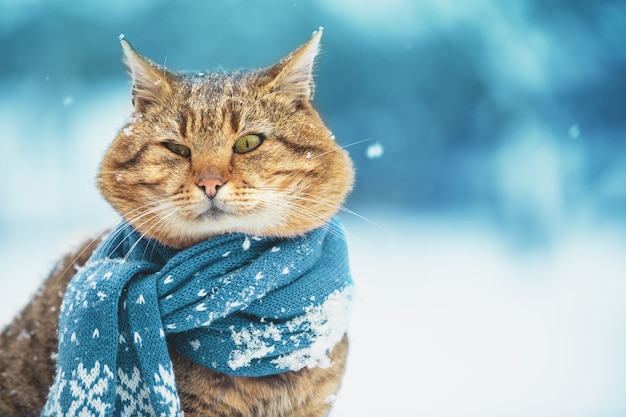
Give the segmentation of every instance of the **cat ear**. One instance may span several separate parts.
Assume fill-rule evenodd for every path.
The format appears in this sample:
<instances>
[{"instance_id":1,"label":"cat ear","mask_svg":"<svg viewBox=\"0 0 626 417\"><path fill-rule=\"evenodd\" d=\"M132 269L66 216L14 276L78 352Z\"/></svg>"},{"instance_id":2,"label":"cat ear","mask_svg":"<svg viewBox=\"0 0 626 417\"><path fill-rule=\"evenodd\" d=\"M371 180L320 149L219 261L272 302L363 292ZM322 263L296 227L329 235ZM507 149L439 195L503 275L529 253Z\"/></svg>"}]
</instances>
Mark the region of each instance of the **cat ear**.
<instances>
[{"instance_id":1,"label":"cat ear","mask_svg":"<svg viewBox=\"0 0 626 417\"><path fill-rule=\"evenodd\" d=\"M269 69L267 73L275 75L273 79L269 84L271 90L285 93L298 100L309 100L313 98L314 91L313 70L316 58L319 52L320 39L322 34L323 28L321 28L314 33L311 39L305 44L293 52L274 66Z\"/></svg>"},{"instance_id":2,"label":"cat ear","mask_svg":"<svg viewBox=\"0 0 626 417\"><path fill-rule=\"evenodd\" d=\"M124 60L132 79L133 85L132 89L133 105L137 111L142 112L150 105L163 101L170 91L170 85L168 80L170 76L168 72L165 68L138 54L126 40L122 39L121 42L124 53Z\"/></svg>"}]
</instances>

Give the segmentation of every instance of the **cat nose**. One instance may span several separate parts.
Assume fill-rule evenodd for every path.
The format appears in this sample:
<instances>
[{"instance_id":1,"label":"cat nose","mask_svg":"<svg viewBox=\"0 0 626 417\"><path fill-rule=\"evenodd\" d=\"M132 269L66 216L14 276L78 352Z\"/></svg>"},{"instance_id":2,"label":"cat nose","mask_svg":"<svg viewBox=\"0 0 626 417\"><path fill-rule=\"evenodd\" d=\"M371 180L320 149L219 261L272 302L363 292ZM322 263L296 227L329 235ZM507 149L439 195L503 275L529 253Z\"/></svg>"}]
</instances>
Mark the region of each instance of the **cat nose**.
<instances>
[{"instance_id":1,"label":"cat nose","mask_svg":"<svg viewBox=\"0 0 626 417\"><path fill-rule=\"evenodd\" d=\"M211 199L215 198L216 195L219 189L224 185L225 181L221 178L217 176L201 176L197 183L198 186L204 191L207 196Z\"/></svg>"}]
</instances>

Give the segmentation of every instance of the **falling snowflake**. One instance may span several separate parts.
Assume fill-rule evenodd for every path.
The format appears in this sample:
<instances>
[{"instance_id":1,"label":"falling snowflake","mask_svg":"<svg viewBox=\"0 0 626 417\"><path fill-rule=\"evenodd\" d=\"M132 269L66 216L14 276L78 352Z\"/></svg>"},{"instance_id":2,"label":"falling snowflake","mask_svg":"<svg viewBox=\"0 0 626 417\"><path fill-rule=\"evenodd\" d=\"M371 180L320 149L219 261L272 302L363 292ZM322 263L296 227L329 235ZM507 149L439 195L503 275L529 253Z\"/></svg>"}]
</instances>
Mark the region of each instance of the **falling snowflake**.
<instances>
[{"instance_id":1,"label":"falling snowflake","mask_svg":"<svg viewBox=\"0 0 626 417\"><path fill-rule=\"evenodd\" d=\"M376 159L382 157L384 150L383 145L378 142L371 145L367 148L366 154L367 158L372 159Z\"/></svg>"},{"instance_id":2,"label":"falling snowflake","mask_svg":"<svg viewBox=\"0 0 626 417\"><path fill-rule=\"evenodd\" d=\"M578 124L573 124L569 129L568 134L571 139L578 139L581 133L581 132L580 128Z\"/></svg>"},{"instance_id":3,"label":"falling snowflake","mask_svg":"<svg viewBox=\"0 0 626 417\"><path fill-rule=\"evenodd\" d=\"M64 97L62 101L63 106L67 107L71 106L74 102L74 98L72 95L68 95Z\"/></svg>"}]
</instances>

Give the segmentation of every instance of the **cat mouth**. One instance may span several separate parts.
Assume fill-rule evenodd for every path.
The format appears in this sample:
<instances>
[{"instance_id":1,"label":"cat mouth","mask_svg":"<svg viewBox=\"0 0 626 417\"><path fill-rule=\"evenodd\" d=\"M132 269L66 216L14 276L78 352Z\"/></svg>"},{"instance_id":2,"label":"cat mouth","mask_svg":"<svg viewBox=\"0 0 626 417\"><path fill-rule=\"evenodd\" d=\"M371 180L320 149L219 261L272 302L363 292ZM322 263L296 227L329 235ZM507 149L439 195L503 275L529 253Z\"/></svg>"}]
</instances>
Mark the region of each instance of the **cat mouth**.
<instances>
[{"instance_id":1,"label":"cat mouth","mask_svg":"<svg viewBox=\"0 0 626 417\"><path fill-rule=\"evenodd\" d=\"M198 217L200 219L213 219L211 220L219 219L223 217L228 214L227 212L219 208L214 205L210 205L212 206L206 208Z\"/></svg>"},{"instance_id":2,"label":"cat mouth","mask_svg":"<svg viewBox=\"0 0 626 417\"><path fill-rule=\"evenodd\" d=\"M202 220L210 219L211 220L215 220L222 219L227 216L234 214L231 208L221 200L216 199L212 200L205 200L199 209L198 213L198 218Z\"/></svg>"}]
</instances>

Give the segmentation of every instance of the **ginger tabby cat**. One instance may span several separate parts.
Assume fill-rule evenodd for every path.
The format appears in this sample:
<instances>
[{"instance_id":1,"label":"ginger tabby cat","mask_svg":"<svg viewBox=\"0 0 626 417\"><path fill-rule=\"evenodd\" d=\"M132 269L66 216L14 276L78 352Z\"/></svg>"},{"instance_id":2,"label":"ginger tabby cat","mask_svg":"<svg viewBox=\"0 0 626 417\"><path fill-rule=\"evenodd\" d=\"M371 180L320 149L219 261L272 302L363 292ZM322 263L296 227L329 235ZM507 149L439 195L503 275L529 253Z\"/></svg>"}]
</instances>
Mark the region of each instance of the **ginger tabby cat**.
<instances>
[{"instance_id":1,"label":"ginger tabby cat","mask_svg":"<svg viewBox=\"0 0 626 417\"><path fill-rule=\"evenodd\" d=\"M236 232L259 236L290 238L324 226L338 211L353 183L353 171L350 159L338 145L311 104L313 94L312 69L319 47L321 29L304 45L275 65L263 70L232 73L185 74L172 72L137 54L126 41L122 40L125 61L133 80L132 96L134 112L105 155L98 177L98 185L103 195L122 217L142 235L174 248L185 248L215 236ZM328 367L310 367L262 377L235 377L200 366L175 351L170 352L182 410L186 416L309 416L327 416L344 373L347 353L346 336L329 354L332 365ZM40 415L54 377L58 347L57 334L59 312L67 284L77 269L83 266L100 241L90 241L66 256L49 276L31 302L0 335L0 417Z\"/></svg>"}]
</instances>

